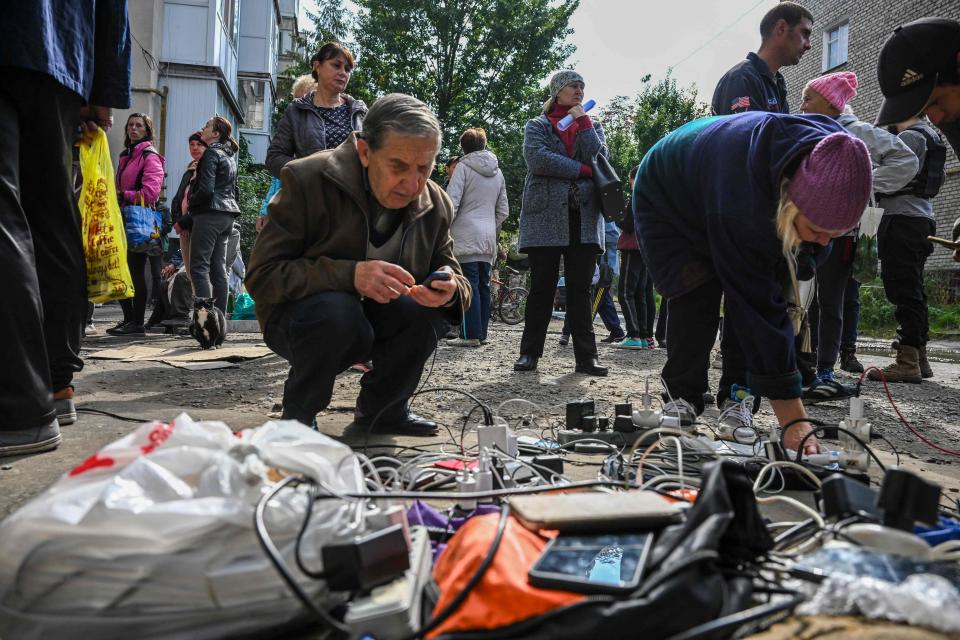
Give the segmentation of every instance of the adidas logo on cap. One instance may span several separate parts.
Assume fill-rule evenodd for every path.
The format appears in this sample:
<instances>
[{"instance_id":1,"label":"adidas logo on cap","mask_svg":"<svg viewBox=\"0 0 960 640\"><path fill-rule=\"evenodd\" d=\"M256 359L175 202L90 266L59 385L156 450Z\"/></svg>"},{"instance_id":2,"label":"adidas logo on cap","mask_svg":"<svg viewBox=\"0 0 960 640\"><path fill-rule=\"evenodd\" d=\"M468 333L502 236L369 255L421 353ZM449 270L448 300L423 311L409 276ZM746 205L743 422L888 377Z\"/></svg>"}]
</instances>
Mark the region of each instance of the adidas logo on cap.
<instances>
[{"instance_id":1,"label":"adidas logo on cap","mask_svg":"<svg viewBox=\"0 0 960 640\"><path fill-rule=\"evenodd\" d=\"M905 87L910 85L923 79L924 75L913 70L908 68L904 73L901 79L900 84L901 87Z\"/></svg>"}]
</instances>

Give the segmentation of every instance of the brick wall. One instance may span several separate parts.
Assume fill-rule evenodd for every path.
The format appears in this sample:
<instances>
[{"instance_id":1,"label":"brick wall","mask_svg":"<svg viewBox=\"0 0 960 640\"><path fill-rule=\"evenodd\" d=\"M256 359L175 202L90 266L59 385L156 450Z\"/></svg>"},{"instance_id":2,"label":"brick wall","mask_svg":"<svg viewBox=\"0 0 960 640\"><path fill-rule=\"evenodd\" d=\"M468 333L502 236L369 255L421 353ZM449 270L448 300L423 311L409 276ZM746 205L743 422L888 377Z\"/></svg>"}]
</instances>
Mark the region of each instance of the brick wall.
<instances>
[{"instance_id":1,"label":"brick wall","mask_svg":"<svg viewBox=\"0 0 960 640\"><path fill-rule=\"evenodd\" d=\"M869 2L849 0L794 0L810 10L814 17L814 34L811 40L812 47L803 57L798 65L781 69L787 83L791 108L796 112L799 108L802 90L808 81L823 74L823 32L844 21L849 21L848 50L848 61L827 71L851 71L857 74L859 82L858 95L850 104L857 116L864 121L873 122L879 110L882 98L877 81L877 63L882 45L896 26L923 17L934 16L960 20L960 3L955 0L873 0ZM947 178L943 188L933 202L937 219L938 235L948 238L954 220L960 215L960 163L948 144ZM949 251L937 247L927 263L927 270L957 269L958 265L951 260Z\"/></svg>"}]
</instances>

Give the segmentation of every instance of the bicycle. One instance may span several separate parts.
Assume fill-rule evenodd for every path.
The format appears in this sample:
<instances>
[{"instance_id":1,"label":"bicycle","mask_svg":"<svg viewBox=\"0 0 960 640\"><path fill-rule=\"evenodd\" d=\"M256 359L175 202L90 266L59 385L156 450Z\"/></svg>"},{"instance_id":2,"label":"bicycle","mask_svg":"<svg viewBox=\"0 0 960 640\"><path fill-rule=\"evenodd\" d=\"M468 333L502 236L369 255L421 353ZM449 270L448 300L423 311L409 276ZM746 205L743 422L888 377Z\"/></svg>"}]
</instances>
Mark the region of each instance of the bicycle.
<instances>
[{"instance_id":1,"label":"bicycle","mask_svg":"<svg viewBox=\"0 0 960 640\"><path fill-rule=\"evenodd\" d=\"M504 267L508 274L506 283L498 279L494 274L491 278L491 283L497 287L497 291L494 302L491 306L491 318L498 314L502 322L509 325L516 325L524 320L525 308L528 292L526 288L519 286L510 286L510 281L517 276L521 276L520 272L510 267Z\"/></svg>"}]
</instances>

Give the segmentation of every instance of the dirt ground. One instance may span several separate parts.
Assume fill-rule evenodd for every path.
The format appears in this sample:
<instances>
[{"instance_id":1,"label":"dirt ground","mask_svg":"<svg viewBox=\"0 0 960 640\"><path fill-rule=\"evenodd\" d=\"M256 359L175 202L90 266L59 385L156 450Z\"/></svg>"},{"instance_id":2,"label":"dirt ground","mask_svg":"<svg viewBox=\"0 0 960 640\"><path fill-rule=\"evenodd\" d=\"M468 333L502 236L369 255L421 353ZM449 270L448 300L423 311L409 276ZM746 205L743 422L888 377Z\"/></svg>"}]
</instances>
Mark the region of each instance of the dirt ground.
<instances>
[{"instance_id":1,"label":"dirt ground","mask_svg":"<svg viewBox=\"0 0 960 640\"><path fill-rule=\"evenodd\" d=\"M492 322L488 344L474 350L440 345L434 363L428 363L426 387L451 387L468 391L493 407L514 397L534 402L542 411L517 403L503 407L505 417L533 413L537 429L561 425L567 400L593 397L601 407L638 398L646 378L659 393L658 374L665 360L665 350L627 351L600 344L600 360L611 368L609 377L598 378L575 374L572 347L558 346L560 322L555 319L547 339L545 354L536 373L513 372L522 328ZM278 356L272 355L220 370L188 371L157 362L130 363L89 359L76 379L77 405L143 420L168 420L185 411L195 418L223 420L235 430L264 424L281 399L287 364ZM79 422L63 429L63 445L56 451L39 455L0 459L0 517L12 511L53 483L57 478L108 443L130 431L137 424L100 414L81 413ZM935 343L929 347L935 377L918 385L890 385L895 401L915 428L943 447L960 451L960 343ZM918 440L898 420L879 383L867 382L863 391L872 423L899 451L903 465L944 486L943 502L955 504L960 495L960 467L952 456L937 452ZM416 399L412 409L451 428L435 439L370 436L369 444L413 445L452 450L451 437L457 438L473 402L454 392L427 393ZM361 449L365 435L349 428L360 374L346 372L338 379L332 404L317 420L322 431ZM167 348L191 345L193 339L151 334L136 339L107 336L101 332L120 316L116 304L97 308L95 319L101 333L86 340L83 354L134 343ZM594 478L600 455L571 456L566 475L580 479ZM860 347L863 364L883 366L891 361L887 344L865 339ZM846 414L845 402L810 407L811 415L834 424ZM261 344L262 335L233 333L227 344ZM877 439L872 443L887 464L895 462L890 447ZM760 425L773 423L773 414L766 402L757 418ZM717 384L720 370L710 369L711 384ZM607 334L598 324L598 339ZM715 411L704 420L715 420Z\"/></svg>"}]
</instances>

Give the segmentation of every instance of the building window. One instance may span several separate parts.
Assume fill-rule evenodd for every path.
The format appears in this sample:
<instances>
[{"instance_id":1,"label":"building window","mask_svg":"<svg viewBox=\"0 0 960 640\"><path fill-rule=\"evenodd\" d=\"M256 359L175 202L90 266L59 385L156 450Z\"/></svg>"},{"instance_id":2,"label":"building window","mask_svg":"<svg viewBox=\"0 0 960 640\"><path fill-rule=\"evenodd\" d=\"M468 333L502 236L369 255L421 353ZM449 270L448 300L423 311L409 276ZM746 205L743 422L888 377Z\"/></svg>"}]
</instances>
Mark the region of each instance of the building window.
<instances>
[{"instance_id":1,"label":"building window","mask_svg":"<svg viewBox=\"0 0 960 640\"><path fill-rule=\"evenodd\" d=\"M236 45L239 28L239 21L238 17L239 7L239 0L221 0L221 15L223 22L224 28L229 39L232 44Z\"/></svg>"},{"instance_id":2,"label":"building window","mask_svg":"<svg viewBox=\"0 0 960 640\"><path fill-rule=\"evenodd\" d=\"M839 66L847 62L848 56L848 41L849 23L845 22L823 31L823 72Z\"/></svg>"},{"instance_id":3,"label":"building window","mask_svg":"<svg viewBox=\"0 0 960 640\"><path fill-rule=\"evenodd\" d=\"M265 93L265 82L257 80L245 80L241 79L239 83L240 85L239 98L244 120L243 129L253 129L262 130L264 127Z\"/></svg>"}]
</instances>

